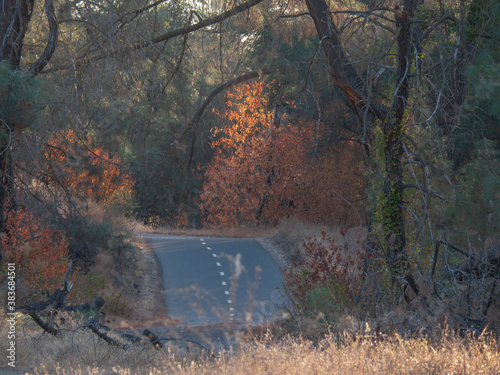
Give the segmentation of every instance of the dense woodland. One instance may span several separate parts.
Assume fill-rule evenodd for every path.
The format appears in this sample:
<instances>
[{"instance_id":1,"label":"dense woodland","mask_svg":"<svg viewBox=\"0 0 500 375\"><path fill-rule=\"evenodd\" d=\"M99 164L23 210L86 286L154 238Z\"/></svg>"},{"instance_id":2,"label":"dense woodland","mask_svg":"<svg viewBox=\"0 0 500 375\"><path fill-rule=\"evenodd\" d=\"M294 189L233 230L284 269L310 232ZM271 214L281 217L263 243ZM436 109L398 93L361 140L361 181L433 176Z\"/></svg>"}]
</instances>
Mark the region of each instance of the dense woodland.
<instances>
[{"instance_id":1,"label":"dense woodland","mask_svg":"<svg viewBox=\"0 0 500 375\"><path fill-rule=\"evenodd\" d=\"M123 234L113 230L107 221L94 219L97 210L109 216L125 216L149 225L173 228L227 227L273 227L286 217L332 226L367 228L361 250L350 256L325 234L304 244L315 262L299 262L289 276L296 284L308 283L295 294L298 300L323 289L339 294L349 307L400 303L401 290L410 291L425 313L432 315L444 304L459 326L479 330L499 324L500 210L500 4L494 0L339 0L154 1L150 0L25 1L5 0L0 18L0 181L1 262L14 261L22 267L24 280L36 293L61 284L70 258L83 269L90 266L99 248L118 248ZM357 269L355 275L346 271L350 264Z\"/></svg>"}]
</instances>

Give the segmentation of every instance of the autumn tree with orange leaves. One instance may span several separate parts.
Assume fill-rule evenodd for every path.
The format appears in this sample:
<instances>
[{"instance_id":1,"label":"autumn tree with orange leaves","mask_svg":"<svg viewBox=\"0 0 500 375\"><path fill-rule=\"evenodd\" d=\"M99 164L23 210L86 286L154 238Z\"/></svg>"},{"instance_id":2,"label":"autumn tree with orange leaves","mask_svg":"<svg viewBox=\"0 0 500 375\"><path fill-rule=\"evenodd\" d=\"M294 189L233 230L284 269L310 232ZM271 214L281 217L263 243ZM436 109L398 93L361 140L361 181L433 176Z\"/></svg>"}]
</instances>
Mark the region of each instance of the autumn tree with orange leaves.
<instances>
[{"instance_id":1,"label":"autumn tree with orange leaves","mask_svg":"<svg viewBox=\"0 0 500 375\"><path fill-rule=\"evenodd\" d=\"M212 146L216 151L213 159L205 171L205 179L201 196L204 219L208 225L233 226L253 223L276 224L280 219L293 215L307 221L358 225L364 216L362 206L364 186L361 167L355 156L354 147L350 144L339 150L325 150L317 145L326 141L326 126L318 121L304 121L292 115L295 103L289 103L271 106L272 85L259 80L240 85L227 94L226 109L220 114L222 125L213 129L214 139Z\"/></svg>"},{"instance_id":2,"label":"autumn tree with orange leaves","mask_svg":"<svg viewBox=\"0 0 500 375\"><path fill-rule=\"evenodd\" d=\"M48 141L45 150L45 156L48 163L48 175L51 182L71 191L83 199L89 199L103 203L122 198L131 194L133 182L129 174L122 172L122 162L117 156L113 156L101 146L92 146L92 141L90 137L80 139L74 131L65 131Z\"/></svg>"}]
</instances>

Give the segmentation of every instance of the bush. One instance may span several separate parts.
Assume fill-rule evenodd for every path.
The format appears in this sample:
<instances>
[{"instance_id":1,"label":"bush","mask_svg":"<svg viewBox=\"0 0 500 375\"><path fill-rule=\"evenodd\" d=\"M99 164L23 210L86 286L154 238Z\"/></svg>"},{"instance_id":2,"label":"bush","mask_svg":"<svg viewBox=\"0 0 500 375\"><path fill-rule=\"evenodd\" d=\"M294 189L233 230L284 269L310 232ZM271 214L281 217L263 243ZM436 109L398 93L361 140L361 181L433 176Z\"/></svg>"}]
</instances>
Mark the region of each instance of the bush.
<instances>
[{"instance_id":1,"label":"bush","mask_svg":"<svg viewBox=\"0 0 500 375\"><path fill-rule=\"evenodd\" d=\"M5 225L8 234L3 235L1 243L4 262L15 263L17 270L17 275L22 278L22 285L32 293L36 291L50 291L61 286L67 269L68 261L68 241L60 231L53 230L42 219L35 217L23 207L15 211L9 211L5 217Z\"/></svg>"},{"instance_id":2,"label":"bush","mask_svg":"<svg viewBox=\"0 0 500 375\"><path fill-rule=\"evenodd\" d=\"M285 284L297 306L306 307L307 311L303 311L309 316L321 314L325 322L330 323L335 320L335 315L343 309L352 307L359 301L366 264L365 259L366 255L365 244L360 236L353 241L347 238L345 230L340 230L341 242L330 236L322 228L319 236L315 235L306 238L290 270L284 274Z\"/></svg>"},{"instance_id":3,"label":"bush","mask_svg":"<svg viewBox=\"0 0 500 375\"><path fill-rule=\"evenodd\" d=\"M116 265L128 264L126 257L127 252L131 247L128 235L124 234L117 228L107 221L103 220L100 222L93 222L79 215L68 220L65 224L67 226L66 231L70 239L69 250L72 258L78 261L78 262L85 270L91 265L97 255L102 252L110 254L113 258Z\"/></svg>"}]
</instances>

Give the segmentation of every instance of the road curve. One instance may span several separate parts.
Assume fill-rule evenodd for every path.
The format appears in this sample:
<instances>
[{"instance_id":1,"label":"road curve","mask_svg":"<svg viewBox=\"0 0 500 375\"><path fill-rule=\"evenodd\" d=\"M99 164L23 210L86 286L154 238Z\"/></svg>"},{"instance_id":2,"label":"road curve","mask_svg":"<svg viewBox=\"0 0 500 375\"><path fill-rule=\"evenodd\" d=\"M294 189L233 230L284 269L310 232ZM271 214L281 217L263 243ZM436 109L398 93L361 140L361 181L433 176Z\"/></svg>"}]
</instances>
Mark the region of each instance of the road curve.
<instances>
[{"instance_id":1,"label":"road curve","mask_svg":"<svg viewBox=\"0 0 500 375\"><path fill-rule=\"evenodd\" d=\"M141 234L143 238L150 240L163 269L163 280L168 316L178 320L187 326L194 327L209 326L229 323L258 325L263 323L280 319L288 301L283 290L283 277L275 262L255 239L207 238L163 235Z\"/></svg>"}]
</instances>

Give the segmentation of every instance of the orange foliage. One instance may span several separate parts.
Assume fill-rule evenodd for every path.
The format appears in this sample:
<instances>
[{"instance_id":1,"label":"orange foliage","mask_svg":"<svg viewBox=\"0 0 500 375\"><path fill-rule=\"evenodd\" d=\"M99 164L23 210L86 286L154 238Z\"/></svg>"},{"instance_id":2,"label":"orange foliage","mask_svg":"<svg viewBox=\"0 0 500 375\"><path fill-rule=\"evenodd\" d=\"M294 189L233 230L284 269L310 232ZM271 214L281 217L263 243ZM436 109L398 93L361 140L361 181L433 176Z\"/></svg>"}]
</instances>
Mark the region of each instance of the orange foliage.
<instances>
[{"instance_id":1,"label":"orange foliage","mask_svg":"<svg viewBox=\"0 0 500 375\"><path fill-rule=\"evenodd\" d=\"M273 224L283 217L293 214L309 221L352 223L357 216L350 201L358 200L362 190L362 173L356 174L359 166L354 157L354 147L345 148L334 157L333 149L319 155L312 155L316 145L324 131L324 125L311 121L298 121L285 114L280 115L279 124L274 117L278 111L269 109L270 105L266 92L268 88L264 82L259 81L240 85L227 95L227 109L220 115L224 123L213 131L214 135L220 135L220 139L213 141L212 145L217 151L205 172L205 179L201 196L203 215L206 223L224 226L231 226L262 221Z\"/></svg>"},{"instance_id":2,"label":"orange foliage","mask_svg":"<svg viewBox=\"0 0 500 375\"><path fill-rule=\"evenodd\" d=\"M5 224L8 235L4 234L1 241L2 253L5 262L15 263L18 270L17 274L23 279L22 284L31 291L50 290L61 287L68 263L68 242L60 232L54 231L40 219L35 217L25 209L8 212L5 217Z\"/></svg>"},{"instance_id":3,"label":"orange foliage","mask_svg":"<svg viewBox=\"0 0 500 375\"><path fill-rule=\"evenodd\" d=\"M57 165L59 170L58 177L60 182L68 189L72 190L84 198L89 198L98 201L107 201L121 195L126 195L131 193L133 182L130 175L121 173L121 161L117 156L112 156L101 147L87 148L82 141L78 139L73 131L64 131L56 138L51 139L47 144L45 155L48 161ZM90 138L86 143L91 144Z\"/></svg>"},{"instance_id":4,"label":"orange foliage","mask_svg":"<svg viewBox=\"0 0 500 375\"><path fill-rule=\"evenodd\" d=\"M320 223L330 223L343 225L348 227L362 225L367 216L364 208L365 200L365 180L363 168L359 155L354 144L350 142L344 142L338 150L332 148L326 151L318 157L304 182L303 189L306 195L304 199L311 203L295 214L306 221L312 221Z\"/></svg>"}]
</instances>

